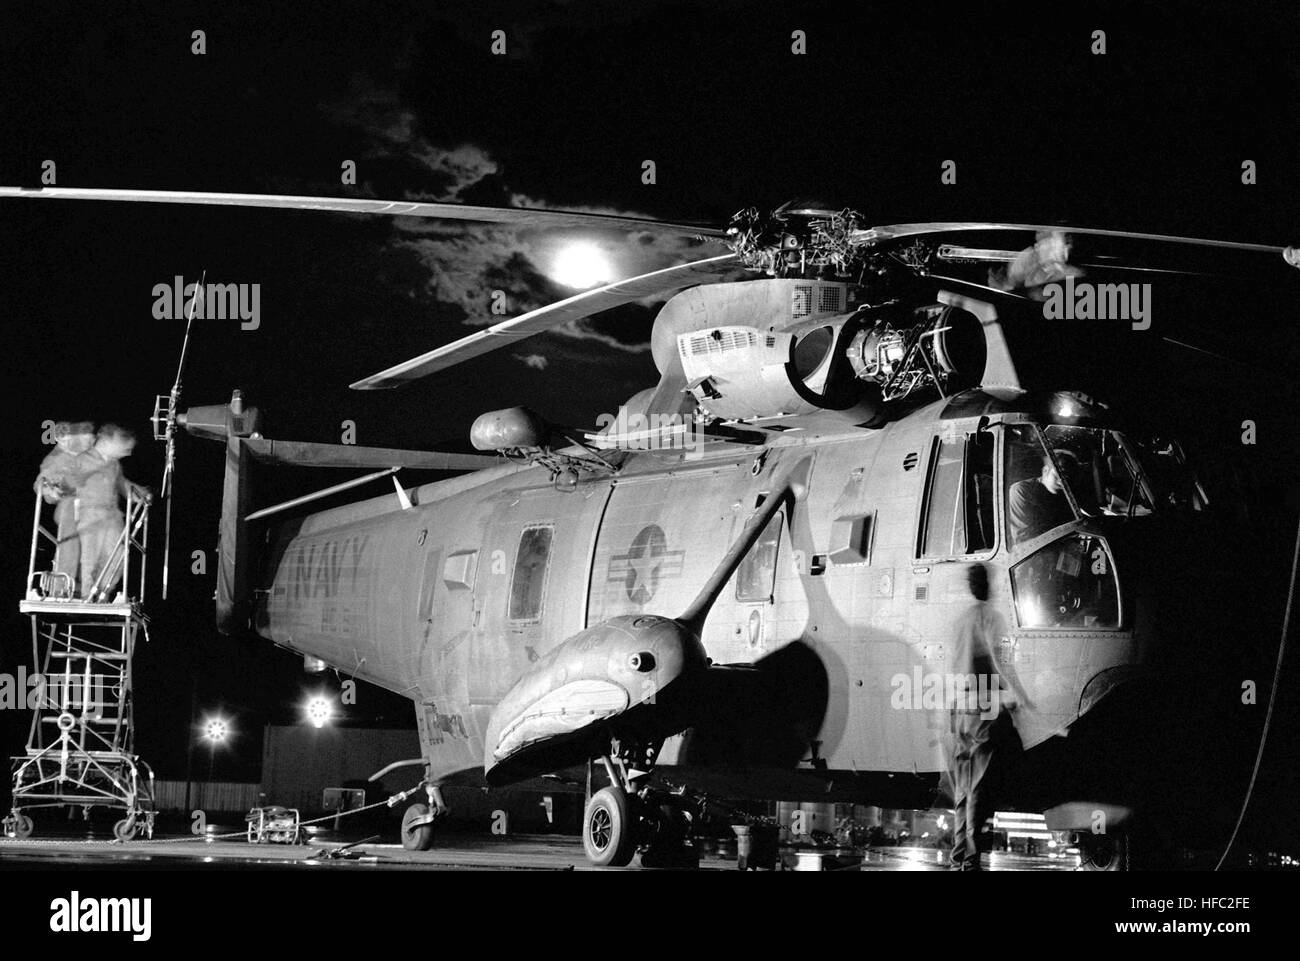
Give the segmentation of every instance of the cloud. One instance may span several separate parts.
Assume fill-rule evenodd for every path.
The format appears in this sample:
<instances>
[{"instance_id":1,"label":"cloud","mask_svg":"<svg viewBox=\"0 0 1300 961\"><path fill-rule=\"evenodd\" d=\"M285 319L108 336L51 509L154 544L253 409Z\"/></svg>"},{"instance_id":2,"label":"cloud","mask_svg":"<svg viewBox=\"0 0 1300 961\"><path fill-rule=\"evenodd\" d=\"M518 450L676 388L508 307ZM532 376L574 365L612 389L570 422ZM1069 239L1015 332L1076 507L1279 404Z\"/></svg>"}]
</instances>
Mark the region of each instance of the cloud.
<instances>
[{"instance_id":1,"label":"cloud","mask_svg":"<svg viewBox=\"0 0 1300 961\"><path fill-rule=\"evenodd\" d=\"M405 190L406 196L448 202L461 202L465 190L481 184L499 172L497 163L480 147L470 144L459 144L447 147L432 144L421 134L419 121L414 112L404 105L392 90L378 85L363 75L354 75L343 98L319 107L326 120L365 136L366 146L362 158L373 163L360 165L364 180L367 169L374 168L377 176L415 174L411 177L399 176L406 184L414 183L416 190ZM364 192L373 194L373 184L362 184Z\"/></svg>"},{"instance_id":2,"label":"cloud","mask_svg":"<svg viewBox=\"0 0 1300 961\"><path fill-rule=\"evenodd\" d=\"M461 309L466 325L482 327L572 295L574 291L558 284L546 273L564 244L580 238L601 248L620 280L712 254L689 237L652 231L632 231L519 228L398 217L388 248L414 257L427 273L425 295ZM363 77L355 77L342 101L320 106L326 118L365 137L365 162L358 166L364 181L359 190L372 197L391 194L373 181L389 175L402 184L405 198L507 205L528 208L548 208L545 199L509 189L499 163L482 146L466 143L439 146L421 133L419 118L391 91ZM598 322L580 321L556 329L558 335L572 339L594 341L611 348L632 352L648 350L648 326L635 344L601 330ZM638 217L646 215L606 206L582 206L563 209ZM503 293L507 313L492 312Z\"/></svg>"},{"instance_id":3,"label":"cloud","mask_svg":"<svg viewBox=\"0 0 1300 961\"><path fill-rule=\"evenodd\" d=\"M463 190L478 184L487 177L498 172L498 165L482 148L469 144L463 144L450 149L438 148L418 138L414 158L435 174L447 178L450 184L444 195L435 199L446 201L461 201Z\"/></svg>"},{"instance_id":4,"label":"cloud","mask_svg":"<svg viewBox=\"0 0 1300 961\"><path fill-rule=\"evenodd\" d=\"M572 339L593 341L612 349L630 353L642 353L650 350L647 332L646 338L633 341L618 338L612 334L596 329L595 325L598 321L591 319L573 321L554 329L553 333Z\"/></svg>"},{"instance_id":5,"label":"cloud","mask_svg":"<svg viewBox=\"0 0 1300 961\"><path fill-rule=\"evenodd\" d=\"M528 354L526 355L516 354L511 355L530 369L543 370L548 366L548 360L546 356L539 354Z\"/></svg>"}]
</instances>

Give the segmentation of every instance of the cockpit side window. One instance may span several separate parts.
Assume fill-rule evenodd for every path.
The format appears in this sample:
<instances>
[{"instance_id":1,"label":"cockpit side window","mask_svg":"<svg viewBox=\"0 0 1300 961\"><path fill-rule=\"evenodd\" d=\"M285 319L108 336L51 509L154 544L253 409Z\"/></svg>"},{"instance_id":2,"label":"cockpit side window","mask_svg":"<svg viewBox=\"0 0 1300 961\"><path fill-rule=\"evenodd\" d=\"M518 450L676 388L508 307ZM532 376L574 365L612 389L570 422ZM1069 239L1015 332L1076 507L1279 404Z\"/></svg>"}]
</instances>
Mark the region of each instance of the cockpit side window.
<instances>
[{"instance_id":1,"label":"cockpit side window","mask_svg":"<svg viewBox=\"0 0 1300 961\"><path fill-rule=\"evenodd\" d=\"M1069 472L1074 462L1069 451L1059 451L1059 459L1050 455L1041 440L1037 428L1029 424L1009 424L1005 432L1005 462L1004 466L1005 512L1009 545L1013 547L1074 519L1075 515L1066 494L1061 469Z\"/></svg>"},{"instance_id":2,"label":"cockpit side window","mask_svg":"<svg viewBox=\"0 0 1300 961\"><path fill-rule=\"evenodd\" d=\"M960 557L992 551L995 542L993 499L993 436L986 432L936 438L932 450L918 548L918 557Z\"/></svg>"},{"instance_id":3,"label":"cockpit side window","mask_svg":"<svg viewBox=\"0 0 1300 961\"><path fill-rule=\"evenodd\" d=\"M1120 626L1120 608L1118 586L1109 548L1102 538L1075 532L1039 549L1011 569L1012 589L1020 627L1035 629L1114 629Z\"/></svg>"},{"instance_id":4,"label":"cockpit side window","mask_svg":"<svg viewBox=\"0 0 1300 961\"><path fill-rule=\"evenodd\" d=\"M982 553L993 549L995 541L993 498L993 475L994 435L989 431L968 435L964 476L967 541L967 554Z\"/></svg>"}]
</instances>

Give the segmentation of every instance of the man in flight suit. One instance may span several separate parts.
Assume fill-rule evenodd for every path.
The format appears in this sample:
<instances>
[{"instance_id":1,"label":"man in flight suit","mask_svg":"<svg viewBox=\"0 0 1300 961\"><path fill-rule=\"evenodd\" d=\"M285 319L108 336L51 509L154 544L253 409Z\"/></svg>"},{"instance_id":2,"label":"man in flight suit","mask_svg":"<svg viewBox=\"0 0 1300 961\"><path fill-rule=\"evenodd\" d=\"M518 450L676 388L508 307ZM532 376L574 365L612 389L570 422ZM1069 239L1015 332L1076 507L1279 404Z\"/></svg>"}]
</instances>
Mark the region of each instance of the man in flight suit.
<instances>
[{"instance_id":1,"label":"man in flight suit","mask_svg":"<svg viewBox=\"0 0 1300 961\"><path fill-rule=\"evenodd\" d=\"M979 871L978 829L991 813L982 787L999 742L997 724L1002 709L1015 710L1017 703L1027 701L1014 675L1003 670L996 652L1000 637L1007 632L1005 622L989 599L988 571L983 564L973 564L968 571L968 585L974 601L957 620L950 669L957 678L966 680L956 688L957 697L949 707L950 734L948 745L949 772L953 789L954 819L951 867L955 870Z\"/></svg>"},{"instance_id":2,"label":"man in flight suit","mask_svg":"<svg viewBox=\"0 0 1300 961\"><path fill-rule=\"evenodd\" d=\"M59 422L54 428L56 447L43 459L35 486L45 502L53 505L57 540L53 569L55 576L44 590L48 595L73 598L76 594L81 547L77 531L77 504L76 495L86 464L86 456L95 441L93 425L85 422L77 423Z\"/></svg>"}]
</instances>

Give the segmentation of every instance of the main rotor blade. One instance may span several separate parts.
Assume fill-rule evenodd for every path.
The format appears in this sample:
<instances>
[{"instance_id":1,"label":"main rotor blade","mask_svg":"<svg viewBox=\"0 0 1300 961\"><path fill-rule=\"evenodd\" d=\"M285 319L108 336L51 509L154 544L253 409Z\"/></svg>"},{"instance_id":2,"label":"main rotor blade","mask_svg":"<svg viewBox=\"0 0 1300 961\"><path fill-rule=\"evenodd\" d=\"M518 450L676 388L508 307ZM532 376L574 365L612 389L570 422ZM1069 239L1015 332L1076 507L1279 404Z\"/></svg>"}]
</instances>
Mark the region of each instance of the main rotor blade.
<instances>
[{"instance_id":1,"label":"main rotor blade","mask_svg":"<svg viewBox=\"0 0 1300 961\"><path fill-rule=\"evenodd\" d=\"M967 232L1019 231L1032 233L1051 232L1073 235L1088 235L1211 247L1283 255L1287 247L1127 231L1067 226L969 222L935 222L929 223L903 224L875 227L854 232L852 242L858 245L870 245L889 240L922 235Z\"/></svg>"},{"instance_id":2,"label":"main rotor blade","mask_svg":"<svg viewBox=\"0 0 1300 961\"><path fill-rule=\"evenodd\" d=\"M675 291L725 274L738 265L737 256L730 253L652 272L583 292L472 334L351 384L352 389L363 390L393 388L569 322L639 299Z\"/></svg>"},{"instance_id":3,"label":"main rotor blade","mask_svg":"<svg viewBox=\"0 0 1300 961\"><path fill-rule=\"evenodd\" d=\"M723 238L723 231L713 227L663 222L647 218L594 213L527 208L494 207L423 201L394 201L364 198L338 198L283 195L181 191L50 187L0 187L0 197L158 203L291 209L431 218L503 224L524 227L591 227L630 230L649 230L708 238Z\"/></svg>"}]
</instances>

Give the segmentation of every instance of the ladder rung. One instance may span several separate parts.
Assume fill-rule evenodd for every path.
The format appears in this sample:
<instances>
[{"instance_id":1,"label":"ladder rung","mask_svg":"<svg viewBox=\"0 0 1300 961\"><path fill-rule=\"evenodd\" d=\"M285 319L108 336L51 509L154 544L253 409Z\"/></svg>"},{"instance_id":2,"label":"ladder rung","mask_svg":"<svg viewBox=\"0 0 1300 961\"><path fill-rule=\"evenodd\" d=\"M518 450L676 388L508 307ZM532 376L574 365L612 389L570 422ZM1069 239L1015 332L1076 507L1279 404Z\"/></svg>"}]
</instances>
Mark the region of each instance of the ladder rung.
<instances>
[{"instance_id":1,"label":"ladder rung","mask_svg":"<svg viewBox=\"0 0 1300 961\"><path fill-rule=\"evenodd\" d=\"M73 687L86 684L86 670L74 671L70 675L63 671L58 674L45 674L45 687L57 688L60 692L66 687ZM110 680L115 684L126 680L126 671L119 669L111 674L99 671L92 671L90 677L90 683L108 684Z\"/></svg>"},{"instance_id":2,"label":"ladder rung","mask_svg":"<svg viewBox=\"0 0 1300 961\"><path fill-rule=\"evenodd\" d=\"M50 652L51 657L75 659L79 658L94 659L110 661L123 661L128 659L128 654L120 652L98 652L55 650Z\"/></svg>"},{"instance_id":3,"label":"ladder rung","mask_svg":"<svg viewBox=\"0 0 1300 961\"><path fill-rule=\"evenodd\" d=\"M102 750L94 749L82 750L73 748L70 752L70 760L88 758L103 761L129 763L132 756L121 750ZM35 751L29 748L27 757L14 757L14 761L47 761L53 765L59 763L59 756L48 751L42 752Z\"/></svg>"},{"instance_id":4,"label":"ladder rung","mask_svg":"<svg viewBox=\"0 0 1300 961\"><path fill-rule=\"evenodd\" d=\"M53 666L41 675L45 678L45 687L49 690L60 691L71 688L75 690L77 685L84 685L88 676L92 682L107 683L125 683L129 674L127 667L114 664L105 665L83 665L79 667L69 665L71 669L59 669ZM93 668L88 672L87 667Z\"/></svg>"}]
</instances>

